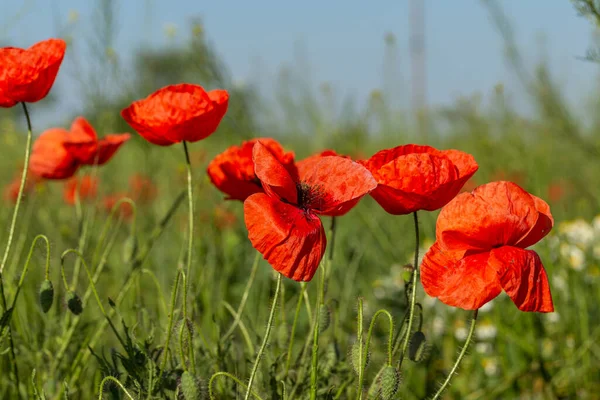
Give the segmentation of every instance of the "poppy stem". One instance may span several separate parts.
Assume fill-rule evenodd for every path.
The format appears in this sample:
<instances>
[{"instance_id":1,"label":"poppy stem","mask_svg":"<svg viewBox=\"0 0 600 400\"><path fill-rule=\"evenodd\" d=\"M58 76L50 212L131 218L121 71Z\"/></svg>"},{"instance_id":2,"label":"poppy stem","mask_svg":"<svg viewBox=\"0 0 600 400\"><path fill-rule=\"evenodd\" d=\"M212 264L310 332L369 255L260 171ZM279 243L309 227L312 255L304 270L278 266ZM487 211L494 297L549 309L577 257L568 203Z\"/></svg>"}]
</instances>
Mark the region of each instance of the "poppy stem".
<instances>
[{"instance_id":1,"label":"poppy stem","mask_svg":"<svg viewBox=\"0 0 600 400\"><path fill-rule=\"evenodd\" d=\"M469 331L464 345L459 355L450 372L445 380L432 399L433 400L439 399L442 394L449 385L452 378L456 372L461 362L465 355L469 345L470 345L474 332L477 318L478 314L478 309L474 310Z\"/></svg>"},{"instance_id":2,"label":"poppy stem","mask_svg":"<svg viewBox=\"0 0 600 400\"><path fill-rule=\"evenodd\" d=\"M250 398L252 390L253 382L258 369L259 364L263 353L267 345L270 334L272 327L277 304L279 297L279 293L281 285L282 278L281 274L277 273L277 282L269 317L263 341L259 350L250 376L246 393L244 399L247 400Z\"/></svg>"},{"instance_id":3,"label":"poppy stem","mask_svg":"<svg viewBox=\"0 0 600 400\"><path fill-rule=\"evenodd\" d=\"M285 371L285 376L287 377L289 372L292 354L294 340L297 323L302 304L304 294L306 289L306 285L301 284L300 287L301 287L297 302L291 331L290 335L290 339L288 347L287 357Z\"/></svg>"},{"instance_id":4,"label":"poppy stem","mask_svg":"<svg viewBox=\"0 0 600 400\"><path fill-rule=\"evenodd\" d=\"M7 243L3 257L0 266L0 298L2 301L2 305L4 312L8 312L3 280L3 272L7 262L13 239L21 202L23 197L23 194L26 183L29 164L29 160L31 151L32 133L31 119L26 105L23 101L22 104L27 123L28 132L26 142L25 160L18 194L12 219ZM14 348L14 344L12 336L12 329L10 323L8 325L8 334L10 346L10 355L11 355L15 384L18 394L19 392L19 379L18 370Z\"/></svg>"},{"instance_id":5,"label":"poppy stem","mask_svg":"<svg viewBox=\"0 0 600 400\"><path fill-rule=\"evenodd\" d=\"M318 366L318 350L320 323L321 306L324 302L324 293L325 279L327 272L324 264L323 266L322 264L317 297L317 306L315 310L314 321L312 357L311 366L311 383L310 400L316 400L317 396L317 392L318 384L317 386Z\"/></svg>"},{"instance_id":6,"label":"poppy stem","mask_svg":"<svg viewBox=\"0 0 600 400\"><path fill-rule=\"evenodd\" d=\"M410 293L410 301L408 323L398 366L400 368L405 357L414 320L416 297L416 289L418 277L419 267L418 263L419 259L419 241L420 243L419 235L418 216L416 210L413 214L416 241L415 244L415 251L412 275L411 274Z\"/></svg>"},{"instance_id":7,"label":"poppy stem","mask_svg":"<svg viewBox=\"0 0 600 400\"><path fill-rule=\"evenodd\" d=\"M187 323L188 318L187 311L187 297L193 251L193 241L194 221L192 176L190 157L186 141L182 141L185 155L187 172L188 209L189 213L188 214L189 221L188 222L188 242L187 263L185 275L184 286L183 313L184 323ZM187 329L190 364L192 373L195 373L195 365L194 348L192 340L191 330Z\"/></svg>"}]
</instances>

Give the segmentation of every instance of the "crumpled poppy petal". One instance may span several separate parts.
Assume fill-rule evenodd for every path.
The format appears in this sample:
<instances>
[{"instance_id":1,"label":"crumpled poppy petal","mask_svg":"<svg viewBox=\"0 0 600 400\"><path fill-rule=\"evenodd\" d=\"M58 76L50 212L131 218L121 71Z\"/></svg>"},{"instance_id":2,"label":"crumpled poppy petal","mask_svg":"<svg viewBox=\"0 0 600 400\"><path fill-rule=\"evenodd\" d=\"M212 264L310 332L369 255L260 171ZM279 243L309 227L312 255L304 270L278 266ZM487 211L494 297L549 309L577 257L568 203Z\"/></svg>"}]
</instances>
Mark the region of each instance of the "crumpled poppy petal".
<instances>
[{"instance_id":1,"label":"crumpled poppy petal","mask_svg":"<svg viewBox=\"0 0 600 400\"><path fill-rule=\"evenodd\" d=\"M445 156L449 158L456 167L458 171L459 178L465 182L478 170L478 165L474 158L471 154L456 150L452 149L448 150L442 150L441 153Z\"/></svg>"},{"instance_id":2,"label":"crumpled poppy petal","mask_svg":"<svg viewBox=\"0 0 600 400\"><path fill-rule=\"evenodd\" d=\"M254 248L260 252L273 268L288 278L298 281L310 281L314 275L324 254L326 246L326 236L320 220L317 216L262 193L258 193L248 197L244 203L244 215L249 238Z\"/></svg>"},{"instance_id":3,"label":"crumpled poppy petal","mask_svg":"<svg viewBox=\"0 0 600 400\"><path fill-rule=\"evenodd\" d=\"M77 160L64 148L64 142L69 135L69 132L63 129L56 128L47 130L40 135L33 144L29 167L33 174L48 179L65 179L74 175L79 166Z\"/></svg>"},{"instance_id":4,"label":"crumpled poppy petal","mask_svg":"<svg viewBox=\"0 0 600 400\"><path fill-rule=\"evenodd\" d=\"M307 184L311 193L310 198L305 205L312 209L315 213L332 216L340 216L348 212L364 196L377 187L377 183L368 169L350 159L337 156L325 156L305 160L303 165L299 169L299 178L302 184Z\"/></svg>"},{"instance_id":5,"label":"crumpled poppy petal","mask_svg":"<svg viewBox=\"0 0 600 400\"><path fill-rule=\"evenodd\" d=\"M522 248L526 248L538 242L550 232L554 224L554 220L552 214L551 214L549 205L543 200L535 196L530 194L534 201L535 208L538 212L538 218L534 227L530 230L528 234L516 243L515 245Z\"/></svg>"},{"instance_id":6,"label":"crumpled poppy petal","mask_svg":"<svg viewBox=\"0 0 600 400\"><path fill-rule=\"evenodd\" d=\"M531 195L514 183L501 181L490 183L480 186L470 193L462 193L455 198L442 209L439 215L436 226L436 238L447 248L457 248L477 250L483 250L505 245L515 245L535 227L538 220L538 211Z\"/></svg>"},{"instance_id":7,"label":"crumpled poppy petal","mask_svg":"<svg viewBox=\"0 0 600 400\"><path fill-rule=\"evenodd\" d=\"M315 161L323 157L330 156L337 156L349 159L352 159L349 156L341 155L330 149L326 149L316 154L314 154L296 163L297 170L299 175L306 175L306 168L309 168L313 166Z\"/></svg>"},{"instance_id":8,"label":"crumpled poppy petal","mask_svg":"<svg viewBox=\"0 0 600 400\"><path fill-rule=\"evenodd\" d=\"M126 142L130 139L131 135L127 133L122 134L108 134L102 139L98 143L97 164L102 165L109 161L114 155L119 148Z\"/></svg>"},{"instance_id":9,"label":"crumpled poppy petal","mask_svg":"<svg viewBox=\"0 0 600 400\"><path fill-rule=\"evenodd\" d=\"M37 43L26 50L11 47L5 48L0 48L0 107L11 107L20 102L36 102L44 98L48 93L53 85L64 56L66 48L66 42L61 39L49 39Z\"/></svg>"},{"instance_id":10,"label":"crumpled poppy petal","mask_svg":"<svg viewBox=\"0 0 600 400\"><path fill-rule=\"evenodd\" d=\"M255 173L262 183L266 193L271 194L283 199L292 204L297 204L297 200L298 196L297 192L296 183L287 170L275 157L268 148L259 141L253 146L253 160L255 168Z\"/></svg>"},{"instance_id":11,"label":"crumpled poppy petal","mask_svg":"<svg viewBox=\"0 0 600 400\"><path fill-rule=\"evenodd\" d=\"M441 247L440 243L436 242L425 255L420 270L421 281L425 291L429 296L436 297L445 304L469 310L478 309L501 293L501 288L495 268L488 266L489 252L469 253L464 250L448 250Z\"/></svg>"},{"instance_id":12,"label":"crumpled poppy petal","mask_svg":"<svg viewBox=\"0 0 600 400\"><path fill-rule=\"evenodd\" d=\"M516 305L521 311L544 312L553 312L554 310L552 298L546 272L538 255L533 251L510 246L504 246L491 251L489 262L490 267L496 270L502 287Z\"/></svg>"}]
</instances>

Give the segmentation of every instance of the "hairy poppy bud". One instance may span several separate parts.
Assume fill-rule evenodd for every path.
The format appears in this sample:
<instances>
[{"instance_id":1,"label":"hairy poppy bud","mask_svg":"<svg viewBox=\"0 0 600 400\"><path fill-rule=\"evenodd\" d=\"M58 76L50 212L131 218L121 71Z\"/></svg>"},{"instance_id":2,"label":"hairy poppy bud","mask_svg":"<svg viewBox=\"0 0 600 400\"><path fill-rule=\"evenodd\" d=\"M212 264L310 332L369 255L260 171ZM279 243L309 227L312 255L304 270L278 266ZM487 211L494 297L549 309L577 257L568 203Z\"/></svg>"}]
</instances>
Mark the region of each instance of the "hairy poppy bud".
<instances>
[{"instance_id":1,"label":"hairy poppy bud","mask_svg":"<svg viewBox=\"0 0 600 400\"><path fill-rule=\"evenodd\" d=\"M392 366L388 365L383 369L379 378L380 382L380 390L381 388L380 397L383 400L391 400L395 395L398 390L401 381L400 374L398 370Z\"/></svg>"},{"instance_id":2,"label":"hairy poppy bud","mask_svg":"<svg viewBox=\"0 0 600 400\"><path fill-rule=\"evenodd\" d=\"M200 380L187 371L184 371L181 377L180 384L180 390L185 400L200 400L205 398L202 391L202 385Z\"/></svg>"},{"instance_id":3,"label":"hairy poppy bud","mask_svg":"<svg viewBox=\"0 0 600 400\"><path fill-rule=\"evenodd\" d=\"M82 313L83 309L82 303L80 298L75 292L71 291L69 291L66 296L67 306L70 311L75 315L79 315Z\"/></svg>"},{"instance_id":4,"label":"hairy poppy bud","mask_svg":"<svg viewBox=\"0 0 600 400\"><path fill-rule=\"evenodd\" d=\"M350 352L350 358L352 366L354 370L358 375L363 367L361 364L361 355L360 353L362 349L362 362L365 367L368 365L369 359L369 354L365 352L361 342L356 341L352 346Z\"/></svg>"},{"instance_id":5,"label":"hairy poppy bud","mask_svg":"<svg viewBox=\"0 0 600 400\"><path fill-rule=\"evenodd\" d=\"M331 320L331 316L330 309L325 304L321 304L319 310L319 333L322 333L327 330L330 324Z\"/></svg>"},{"instance_id":6,"label":"hairy poppy bud","mask_svg":"<svg viewBox=\"0 0 600 400\"><path fill-rule=\"evenodd\" d=\"M44 313L47 313L50 309L53 303L54 291L52 283L50 280L46 279L42 284L39 291L39 298L40 304Z\"/></svg>"},{"instance_id":7,"label":"hairy poppy bud","mask_svg":"<svg viewBox=\"0 0 600 400\"><path fill-rule=\"evenodd\" d=\"M123 245L123 261L127 264L134 260L137 255L138 248L137 239L134 235L130 235L126 240Z\"/></svg>"}]
</instances>

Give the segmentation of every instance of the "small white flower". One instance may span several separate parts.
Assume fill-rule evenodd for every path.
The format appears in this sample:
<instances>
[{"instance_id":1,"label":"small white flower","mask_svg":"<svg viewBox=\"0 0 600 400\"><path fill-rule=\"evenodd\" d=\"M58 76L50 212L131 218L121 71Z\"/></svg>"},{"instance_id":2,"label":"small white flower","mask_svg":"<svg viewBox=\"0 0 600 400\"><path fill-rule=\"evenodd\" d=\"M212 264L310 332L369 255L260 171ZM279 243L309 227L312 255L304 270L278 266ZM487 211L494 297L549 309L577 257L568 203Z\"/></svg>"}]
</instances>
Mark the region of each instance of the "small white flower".
<instances>
[{"instance_id":1,"label":"small white flower","mask_svg":"<svg viewBox=\"0 0 600 400\"><path fill-rule=\"evenodd\" d=\"M595 232L593 227L583 219L575 219L577 220L562 223L558 229L561 234L563 234L570 243L584 248L589 246L593 241L595 237Z\"/></svg>"},{"instance_id":2,"label":"small white flower","mask_svg":"<svg viewBox=\"0 0 600 400\"><path fill-rule=\"evenodd\" d=\"M482 361L482 365L484 369L485 374L489 376L493 376L497 374L499 371L499 367L496 358L488 357L490 358L484 358Z\"/></svg>"},{"instance_id":3,"label":"small white flower","mask_svg":"<svg viewBox=\"0 0 600 400\"><path fill-rule=\"evenodd\" d=\"M570 266L575 270L580 271L584 269L585 265L585 254L583 250L579 247L575 245L566 243L562 243L560 247L560 251L562 258L566 259Z\"/></svg>"},{"instance_id":4,"label":"small white flower","mask_svg":"<svg viewBox=\"0 0 600 400\"><path fill-rule=\"evenodd\" d=\"M475 348L476 351L481 354L489 354L493 352L493 347L491 343L485 342L478 342L480 343L476 343Z\"/></svg>"},{"instance_id":5,"label":"small white flower","mask_svg":"<svg viewBox=\"0 0 600 400\"><path fill-rule=\"evenodd\" d=\"M497 328L492 322L488 321L484 321L477 325L475 332L478 339L483 340L489 340L495 338L497 334Z\"/></svg>"}]
</instances>

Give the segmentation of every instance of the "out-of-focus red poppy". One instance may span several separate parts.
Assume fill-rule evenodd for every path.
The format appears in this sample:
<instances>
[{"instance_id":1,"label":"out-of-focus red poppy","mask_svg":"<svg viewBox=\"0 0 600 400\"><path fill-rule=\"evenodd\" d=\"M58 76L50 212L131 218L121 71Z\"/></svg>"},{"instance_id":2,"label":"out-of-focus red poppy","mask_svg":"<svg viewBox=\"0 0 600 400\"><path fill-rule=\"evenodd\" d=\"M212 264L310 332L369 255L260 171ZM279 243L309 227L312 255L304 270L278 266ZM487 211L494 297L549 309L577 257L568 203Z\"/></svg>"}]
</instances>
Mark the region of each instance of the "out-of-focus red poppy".
<instances>
[{"instance_id":1,"label":"out-of-focus red poppy","mask_svg":"<svg viewBox=\"0 0 600 400\"><path fill-rule=\"evenodd\" d=\"M14 178L9 184L5 186L4 193L4 199L12 203L16 203L19 193L21 183L22 173L18 173ZM24 188L23 194L26 194L30 192L34 189L36 184L40 181L39 177L32 174L28 174Z\"/></svg>"},{"instance_id":2,"label":"out-of-focus red poppy","mask_svg":"<svg viewBox=\"0 0 600 400\"><path fill-rule=\"evenodd\" d=\"M297 176L296 166L294 164L294 152L286 152L281 145L275 140L270 138L260 138L243 142L241 146L232 146L214 158L209 164L207 170L208 175L212 183L222 192L226 194L228 199L244 201L249 196L255 193L261 193L263 190L260 179L256 175L252 157L254 145L259 141L284 167L292 176Z\"/></svg>"},{"instance_id":3,"label":"out-of-focus red poppy","mask_svg":"<svg viewBox=\"0 0 600 400\"><path fill-rule=\"evenodd\" d=\"M158 191L157 187L154 184L151 179L147 177L140 174L135 174L129 178L129 185L131 193L131 198L137 202L142 203L149 203L155 199L157 195Z\"/></svg>"},{"instance_id":4,"label":"out-of-focus red poppy","mask_svg":"<svg viewBox=\"0 0 600 400\"><path fill-rule=\"evenodd\" d=\"M52 128L42 133L36 140L33 145L30 161L30 169L34 174L47 179L66 179L72 177L80 166L76 159L64 146L65 141L68 140L69 134L67 130L59 128Z\"/></svg>"},{"instance_id":5,"label":"out-of-focus red poppy","mask_svg":"<svg viewBox=\"0 0 600 400\"><path fill-rule=\"evenodd\" d=\"M526 178L526 174L522 171L508 171L504 169L497 169L491 176L491 181L508 181L513 182L522 187L525 183Z\"/></svg>"},{"instance_id":6,"label":"out-of-focus red poppy","mask_svg":"<svg viewBox=\"0 0 600 400\"><path fill-rule=\"evenodd\" d=\"M223 206L217 206L214 211L214 223L218 230L226 230L232 228L236 225L237 221L236 215Z\"/></svg>"},{"instance_id":7,"label":"out-of-focus red poppy","mask_svg":"<svg viewBox=\"0 0 600 400\"><path fill-rule=\"evenodd\" d=\"M78 194L80 201L92 199L96 197L97 193L98 182L97 178L93 178L87 175L80 178L74 178L70 179L65 183L64 194L64 199L67 204L74 205L76 200L76 194Z\"/></svg>"},{"instance_id":8,"label":"out-of-focus red poppy","mask_svg":"<svg viewBox=\"0 0 600 400\"><path fill-rule=\"evenodd\" d=\"M158 90L146 98L134 102L128 107L122 110L121 115L144 139L156 145L167 146L184 141L195 142L210 136L216 129L227 111L229 95L226 90L214 90L207 92L199 85L187 84L179 84L167 86Z\"/></svg>"},{"instance_id":9,"label":"out-of-focus red poppy","mask_svg":"<svg viewBox=\"0 0 600 400\"><path fill-rule=\"evenodd\" d=\"M571 183L562 179L554 181L549 185L547 190L548 194L548 198L551 203L557 203L564 199L566 195L570 192L571 188Z\"/></svg>"},{"instance_id":10,"label":"out-of-focus red poppy","mask_svg":"<svg viewBox=\"0 0 600 400\"><path fill-rule=\"evenodd\" d=\"M109 134L99 141L93 127L82 117L78 117L72 124L70 131L60 128L52 128L42 133L34 142L30 162L30 169L34 174L47 179L66 179L72 177L81 165L102 165L109 161L121 145L130 138L130 134Z\"/></svg>"},{"instance_id":11,"label":"out-of-focus red poppy","mask_svg":"<svg viewBox=\"0 0 600 400\"><path fill-rule=\"evenodd\" d=\"M108 195L103 198L102 203L104 209L107 213L111 213L116 204L122 199L129 197L127 193L116 193L114 194ZM132 217L134 212L133 207L129 202L121 202L119 207L119 211L122 217L128 219Z\"/></svg>"},{"instance_id":12,"label":"out-of-focus red poppy","mask_svg":"<svg viewBox=\"0 0 600 400\"><path fill-rule=\"evenodd\" d=\"M259 141L253 148L253 157L256 173L266 193L256 193L248 197L244 203L244 216L249 238L252 244L276 270L285 276L297 281L311 281L326 249L326 236L318 215L340 216L347 212L365 195L378 185L369 171L357 163L341 157L331 156L317 158L300 172L298 178L293 177L271 151Z\"/></svg>"},{"instance_id":13,"label":"out-of-focus red poppy","mask_svg":"<svg viewBox=\"0 0 600 400\"><path fill-rule=\"evenodd\" d=\"M479 186L476 179L473 177L467 180L467 181L462 188L461 187L460 193L466 192L470 192L474 190L477 186Z\"/></svg>"},{"instance_id":14,"label":"out-of-focus red poppy","mask_svg":"<svg viewBox=\"0 0 600 400\"><path fill-rule=\"evenodd\" d=\"M117 134L108 134L103 138L99 140L95 130L85 118L81 117L77 117L73 122L70 129L70 133L64 145L68 152L72 154L79 164L84 165L102 165L109 161L123 143L130 139L129 133Z\"/></svg>"},{"instance_id":15,"label":"out-of-focus red poppy","mask_svg":"<svg viewBox=\"0 0 600 400\"><path fill-rule=\"evenodd\" d=\"M424 257L421 269L421 280L426 293L451 306L467 309L477 309L497 296L504 290L521 311L553 312L553 303L546 273L538 254L526 248L536 243L549 233L553 225L553 219L548 204L539 198L530 194L514 183L505 181L488 183L477 188L471 193L460 194L440 211L436 227L436 241Z\"/></svg>"},{"instance_id":16,"label":"out-of-focus red poppy","mask_svg":"<svg viewBox=\"0 0 600 400\"><path fill-rule=\"evenodd\" d=\"M457 195L462 187L477 170L478 166L473 157L469 154L456 150L445 150L441 151L429 146L414 145L410 144L380 151L367 160L359 162L370 170L378 183L378 187L370 194L389 214L400 215L407 214L420 210L432 211L441 208Z\"/></svg>"},{"instance_id":17,"label":"out-of-focus red poppy","mask_svg":"<svg viewBox=\"0 0 600 400\"><path fill-rule=\"evenodd\" d=\"M0 48L0 107L9 108L20 102L36 102L44 98L49 92L54 82L66 50L66 43L61 39L50 39L40 42L27 49L10 47Z\"/></svg>"}]
</instances>

